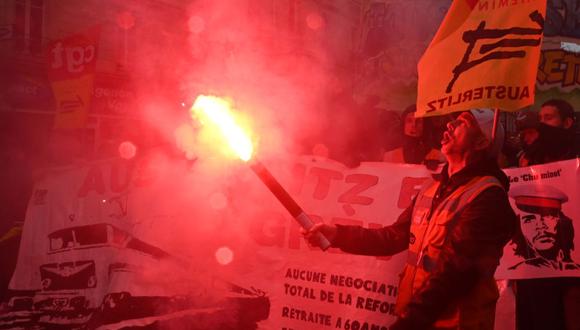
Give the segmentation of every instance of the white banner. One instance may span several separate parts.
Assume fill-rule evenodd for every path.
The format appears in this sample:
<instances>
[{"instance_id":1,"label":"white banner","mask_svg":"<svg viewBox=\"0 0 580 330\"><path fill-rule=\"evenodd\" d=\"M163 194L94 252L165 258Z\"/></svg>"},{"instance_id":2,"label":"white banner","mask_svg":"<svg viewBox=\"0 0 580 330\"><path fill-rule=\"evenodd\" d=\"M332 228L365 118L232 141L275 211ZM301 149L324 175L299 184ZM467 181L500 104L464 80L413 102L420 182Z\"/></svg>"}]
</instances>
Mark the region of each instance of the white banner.
<instances>
[{"instance_id":1,"label":"white banner","mask_svg":"<svg viewBox=\"0 0 580 330\"><path fill-rule=\"evenodd\" d=\"M15 295L7 302L12 311L0 318L1 326L27 327L40 322L86 324L109 329L153 324L191 326L207 329L231 327L241 329L257 327L266 329L386 329L393 321L399 274L406 256L402 253L390 258L382 258L348 255L334 249L324 252L306 245L295 222L249 168L217 168L220 175L210 172L210 164L177 162L153 154L134 163L121 161L103 162L50 174L37 184L28 210L17 267L10 286ZM265 163L315 221L378 227L391 224L409 204L423 182L431 173L421 166L381 163L364 163L354 170L327 159L303 157L288 168L276 166L275 162ZM574 160L542 166L507 171L514 187L535 184L551 185L567 195L568 202L561 202L563 215L578 222L578 161ZM530 267L531 262L514 253L514 244L506 246L505 255L497 275L503 278L580 275L579 269L562 269L580 259L576 250L568 249L570 261L565 259L567 251L557 253L556 268ZM543 232L540 247L557 241L552 234Z\"/></svg>"},{"instance_id":2,"label":"white banner","mask_svg":"<svg viewBox=\"0 0 580 330\"><path fill-rule=\"evenodd\" d=\"M579 163L578 159L522 168L510 169L504 171L509 175L511 184L509 195L513 210L518 216L520 227L512 242L506 246L500 266L496 273L496 278L507 279L576 276L580 276L580 252L578 248L580 240L577 236L580 209L578 201L580 197L578 189Z\"/></svg>"}]
</instances>

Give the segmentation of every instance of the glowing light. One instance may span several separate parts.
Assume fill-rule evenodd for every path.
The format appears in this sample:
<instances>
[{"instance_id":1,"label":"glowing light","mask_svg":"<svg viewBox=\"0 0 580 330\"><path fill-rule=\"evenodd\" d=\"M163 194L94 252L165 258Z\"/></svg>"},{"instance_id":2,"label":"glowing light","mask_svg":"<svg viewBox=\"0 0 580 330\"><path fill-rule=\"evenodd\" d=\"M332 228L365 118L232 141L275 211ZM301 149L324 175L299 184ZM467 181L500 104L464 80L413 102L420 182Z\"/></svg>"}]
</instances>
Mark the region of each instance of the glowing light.
<instances>
[{"instance_id":1,"label":"glowing light","mask_svg":"<svg viewBox=\"0 0 580 330\"><path fill-rule=\"evenodd\" d=\"M131 142L129 141L125 141L119 144L118 150L120 157L124 159L129 159L133 158L136 154L137 149L135 145Z\"/></svg>"},{"instance_id":2,"label":"glowing light","mask_svg":"<svg viewBox=\"0 0 580 330\"><path fill-rule=\"evenodd\" d=\"M106 203L107 201L108 200L104 199L103 198L102 203Z\"/></svg>"},{"instance_id":3,"label":"glowing light","mask_svg":"<svg viewBox=\"0 0 580 330\"><path fill-rule=\"evenodd\" d=\"M226 265L232 262L234 257L233 251L230 248L226 247L221 247L216 250L215 255L217 262L222 265Z\"/></svg>"},{"instance_id":4,"label":"glowing light","mask_svg":"<svg viewBox=\"0 0 580 330\"><path fill-rule=\"evenodd\" d=\"M225 138L231 150L242 160L247 161L251 159L253 151L253 145L248 132L241 127L235 120L231 105L228 101L214 96L209 96L199 95L191 109L192 114L198 117L201 122L208 127L211 126L221 133L221 137Z\"/></svg>"},{"instance_id":5,"label":"glowing light","mask_svg":"<svg viewBox=\"0 0 580 330\"><path fill-rule=\"evenodd\" d=\"M211 195L209 201L212 208L216 210L220 210L226 208L226 207L228 203L226 196L222 193L220 192L216 192Z\"/></svg>"},{"instance_id":6,"label":"glowing light","mask_svg":"<svg viewBox=\"0 0 580 330\"><path fill-rule=\"evenodd\" d=\"M324 25L324 20L321 16L321 15L315 12L308 14L306 18L306 23L309 28L316 31L317 30L321 29Z\"/></svg>"}]
</instances>

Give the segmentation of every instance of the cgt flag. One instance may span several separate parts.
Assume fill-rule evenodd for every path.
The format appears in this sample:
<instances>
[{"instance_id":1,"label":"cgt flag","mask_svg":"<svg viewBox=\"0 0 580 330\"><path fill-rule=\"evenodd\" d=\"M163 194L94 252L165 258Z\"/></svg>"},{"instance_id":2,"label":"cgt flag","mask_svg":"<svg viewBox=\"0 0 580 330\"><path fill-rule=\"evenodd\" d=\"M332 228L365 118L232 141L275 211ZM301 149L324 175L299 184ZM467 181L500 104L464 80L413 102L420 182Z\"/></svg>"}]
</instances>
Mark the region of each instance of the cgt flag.
<instances>
[{"instance_id":1,"label":"cgt flag","mask_svg":"<svg viewBox=\"0 0 580 330\"><path fill-rule=\"evenodd\" d=\"M474 108L500 108L507 111L514 111L534 103L534 93L546 7L546 0L454 0L445 18L418 65L418 88L417 111L420 116L434 116Z\"/></svg>"},{"instance_id":2,"label":"cgt flag","mask_svg":"<svg viewBox=\"0 0 580 330\"><path fill-rule=\"evenodd\" d=\"M81 128L86 124L93 87L99 35L99 28L92 28L83 33L56 40L48 45L48 72L56 102L55 128L68 129Z\"/></svg>"}]
</instances>

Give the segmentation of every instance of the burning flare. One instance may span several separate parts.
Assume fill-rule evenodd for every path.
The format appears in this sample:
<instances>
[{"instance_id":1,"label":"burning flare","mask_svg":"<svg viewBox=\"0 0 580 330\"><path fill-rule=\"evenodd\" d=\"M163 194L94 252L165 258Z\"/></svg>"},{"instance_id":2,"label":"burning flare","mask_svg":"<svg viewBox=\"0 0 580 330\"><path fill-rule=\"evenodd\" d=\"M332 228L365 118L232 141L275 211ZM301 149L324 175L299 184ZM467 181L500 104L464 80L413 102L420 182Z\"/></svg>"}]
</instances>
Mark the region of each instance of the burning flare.
<instances>
[{"instance_id":1,"label":"burning flare","mask_svg":"<svg viewBox=\"0 0 580 330\"><path fill-rule=\"evenodd\" d=\"M196 117L213 132L219 130L220 135L225 138L230 148L243 160L247 162L252 158L253 151L253 147L248 130L244 130L235 119L231 104L227 101L218 97L199 95L191 108L192 116ZM268 188L302 227L308 230L314 226L314 221L309 217L262 163L255 159L248 165L252 170ZM225 264L229 263L233 258L231 251L221 249L216 252L216 257L220 263ZM319 231L316 235L318 241L318 245L324 250L328 249L332 243L324 236Z\"/></svg>"},{"instance_id":2,"label":"burning flare","mask_svg":"<svg viewBox=\"0 0 580 330\"><path fill-rule=\"evenodd\" d=\"M191 110L192 116L196 116L205 125L210 125L218 129L221 134L226 140L231 149L238 157L247 162L252 158L253 150L253 145L248 130L244 130L241 125L237 122L230 102L218 97L201 95L196 98Z\"/></svg>"}]
</instances>

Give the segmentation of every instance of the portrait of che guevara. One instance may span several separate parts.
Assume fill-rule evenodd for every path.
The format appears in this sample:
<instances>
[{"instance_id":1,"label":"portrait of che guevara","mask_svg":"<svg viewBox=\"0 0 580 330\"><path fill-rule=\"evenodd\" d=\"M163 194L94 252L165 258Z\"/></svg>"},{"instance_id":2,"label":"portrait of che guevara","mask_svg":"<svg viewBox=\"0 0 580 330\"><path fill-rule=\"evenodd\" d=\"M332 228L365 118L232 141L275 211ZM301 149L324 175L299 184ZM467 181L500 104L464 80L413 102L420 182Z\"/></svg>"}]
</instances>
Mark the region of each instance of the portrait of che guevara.
<instances>
[{"instance_id":1,"label":"portrait of che guevara","mask_svg":"<svg viewBox=\"0 0 580 330\"><path fill-rule=\"evenodd\" d=\"M568 196L560 190L552 186L539 183L514 186L510 191L509 195L513 200L516 206L514 210L519 220L519 225L512 240L515 255L524 259L508 268L512 270L528 268L533 269L544 268L556 270L573 270L580 269L580 265L572 260L571 253L574 249L574 232L573 221L562 212L562 205L568 201Z\"/></svg>"}]
</instances>

